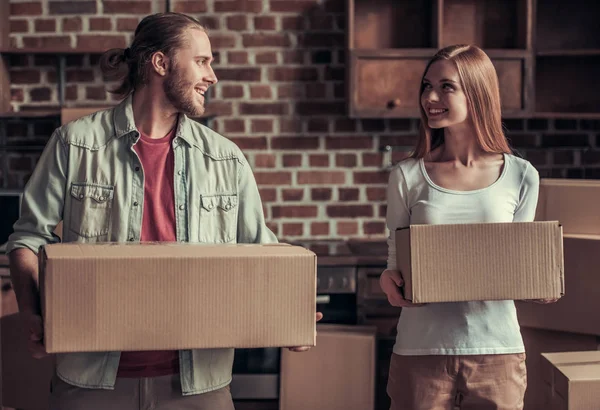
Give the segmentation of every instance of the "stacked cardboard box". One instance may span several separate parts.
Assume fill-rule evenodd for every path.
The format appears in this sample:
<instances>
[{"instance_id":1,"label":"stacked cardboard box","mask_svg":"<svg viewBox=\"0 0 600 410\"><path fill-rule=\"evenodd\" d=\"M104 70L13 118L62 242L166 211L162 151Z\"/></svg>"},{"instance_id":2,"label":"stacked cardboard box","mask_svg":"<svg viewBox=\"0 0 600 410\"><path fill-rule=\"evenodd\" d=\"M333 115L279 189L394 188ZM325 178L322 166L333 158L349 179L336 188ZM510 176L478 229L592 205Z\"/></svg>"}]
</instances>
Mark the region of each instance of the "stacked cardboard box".
<instances>
[{"instance_id":1,"label":"stacked cardboard box","mask_svg":"<svg viewBox=\"0 0 600 410\"><path fill-rule=\"evenodd\" d=\"M517 308L527 351L528 389L526 395L525 410L535 410L546 408L571 410L580 409L600 409L600 402L591 407L578 407L576 395L583 394L573 390L567 400L549 385L548 367L552 367L565 377L559 383L569 380L576 384L581 372L560 372L561 361L543 359L542 353L594 351L599 349L600 323L598 313L600 309L600 266L597 261L600 254L600 213L598 209L600 202L600 181L587 181L544 179L541 184L536 220L540 221L557 220L563 225L564 244L565 295L557 303L546 305L517 302ZM591 378L595 373L596 381L600 378L600 369L596 366L584 366L591 354L575 355L585 368L584 372ZM596 388L600 391L600 386L596 384Z\"/></svg>"}]
</instances>

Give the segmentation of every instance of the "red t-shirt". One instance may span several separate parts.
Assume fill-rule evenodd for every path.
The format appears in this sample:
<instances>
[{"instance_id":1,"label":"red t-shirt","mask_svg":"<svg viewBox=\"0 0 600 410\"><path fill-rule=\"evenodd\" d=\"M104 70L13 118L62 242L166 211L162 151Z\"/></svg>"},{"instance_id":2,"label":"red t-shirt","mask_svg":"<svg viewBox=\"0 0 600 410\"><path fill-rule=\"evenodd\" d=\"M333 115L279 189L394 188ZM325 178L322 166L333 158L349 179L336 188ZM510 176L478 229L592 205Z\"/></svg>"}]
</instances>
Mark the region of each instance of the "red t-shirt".
<instances>
[{"instance_id":1,"label":"red t-shirt","mask_svg":"<svg viewBox=\"0 0 600 410\"><path fill-rule=\"evenodd\" d=\"M168 135L159 139L152 139L142 134L134 148L141 162L144 172L144 196L141 241L176 242L176 231L174 197L174 153L172 147L175 128ZM178 351L132 351L122 352L117 377L128 377L132 378L155 377L179 373L179 360Z\"/></svg>"}]
</instances>

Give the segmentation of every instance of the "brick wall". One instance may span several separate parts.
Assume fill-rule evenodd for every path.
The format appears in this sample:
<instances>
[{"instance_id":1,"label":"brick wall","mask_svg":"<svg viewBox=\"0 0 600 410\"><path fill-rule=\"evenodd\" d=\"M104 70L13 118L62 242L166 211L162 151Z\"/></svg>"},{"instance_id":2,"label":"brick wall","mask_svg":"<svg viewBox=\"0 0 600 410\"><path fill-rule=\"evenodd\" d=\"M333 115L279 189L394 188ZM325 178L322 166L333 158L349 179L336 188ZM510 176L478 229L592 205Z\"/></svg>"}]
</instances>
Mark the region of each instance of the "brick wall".
<instances>
[{"instance_id":1,"label":"brick wall","mask_svg":"<svg viewBox=\"0 0 600 410\"><path fill-rule=\"evenodd\" d=\"M212 105L219 114L209 125L237 143L245 152L255 172L270 225L282 239L383 237L387 168L405 155L403 147L412 144L417 133L417 121L407 119L385 120L351 120L345 114L345 0L207 0L193 1L171 0L171 9L198 17L210 30L213 48L217 58L215 66L220 82L211 93ZM140 17L150 10L158 11L163 3L155 1L11 1L11 40L19 46L29 38L68 37L73 48L89 33L127 38ZM600 120L506 120L509 136L516 148L538 168L543 176L583 178L600 178ZM13 109L18 110L33 106L56 105L57 99L55 88L56 74L54 56L13 55L10 59ZM98 56L74 55L67 60L67 101L82 104L98 104L112 100L104 91L101 76L96 66ZM38 155L27 151L8 153L9 172L0 176L11 186L23 186ZM37 138L42 144L58 121L45 119L23 124L11 119L8 129L11 138ZM399 147L387 152L385 146Z\"/></svg>"}]
</instances>

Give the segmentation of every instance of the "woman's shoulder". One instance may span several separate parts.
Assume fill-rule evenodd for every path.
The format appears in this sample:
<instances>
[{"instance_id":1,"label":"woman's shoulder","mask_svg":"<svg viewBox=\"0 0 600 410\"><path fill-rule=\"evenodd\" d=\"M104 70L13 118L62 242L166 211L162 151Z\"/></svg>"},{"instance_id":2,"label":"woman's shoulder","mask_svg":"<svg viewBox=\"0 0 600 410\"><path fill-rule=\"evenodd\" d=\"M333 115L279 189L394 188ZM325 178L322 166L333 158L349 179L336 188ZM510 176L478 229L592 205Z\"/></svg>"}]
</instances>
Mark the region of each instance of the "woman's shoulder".
<instances>
[{"instance_id":1,"label":"woman's shoulder","mask_svg":"<svg viewBox=\"0 0 600 410\"><path fill-rule=\"evenodd\" d=\"M392 167L392 171L402 174L403 178L407 180L412 180L415 178L415 174L420 171L420 159L412 157L407 158L403 159L398 162Z\"/></svg>"},{"instance_id":2,"label":"woman's shoulder","mask_svg":"<svg viewBox=\"0 0 600 410\"><path fill-rule=\"evenodd\" d=\"M517 178L520 182L527 184L539 184L539 173L535 167L527 160L521 157L514 154L506 154L506 159L510 162L509 166L513 173Z\"/></svg>"}]
</instances>

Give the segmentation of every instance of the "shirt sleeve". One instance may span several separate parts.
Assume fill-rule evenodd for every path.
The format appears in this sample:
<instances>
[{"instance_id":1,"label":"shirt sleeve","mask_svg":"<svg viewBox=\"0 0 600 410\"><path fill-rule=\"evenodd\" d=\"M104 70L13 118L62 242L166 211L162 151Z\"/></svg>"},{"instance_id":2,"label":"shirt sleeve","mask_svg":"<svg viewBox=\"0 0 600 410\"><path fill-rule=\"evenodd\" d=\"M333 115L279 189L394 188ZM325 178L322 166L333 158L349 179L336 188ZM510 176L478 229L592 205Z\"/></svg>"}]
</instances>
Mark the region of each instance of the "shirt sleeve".
<instances>
[{"instance_id":1,"label":"shirt sleeve","mask_svg":"<svg viewBox=\"0 0 600 410\"><path fill-rule=\"evenodd\" d=\"M410 224L410 213L408 203L408 187L403 173L400 167L396 165L390 173L387 190L386 224L389 230L389 236L387 241L388 245L388 256L387 265L388 269L397 270L396 258L395 231L399 228L408 227Z\"/></svg>"},{"instance_id":2,"label":"shirt sleeve","mask_svg":"<svg viewBox=\"0 0 600 410\"><path fill-rule=\"evenodd\" d=\"M535 217L539 193L539 185L540 181L538 172L528 161L520 187L519 199L519 203L514 213L513 222L532 222Z\"/></svg>"}]
</instances>

